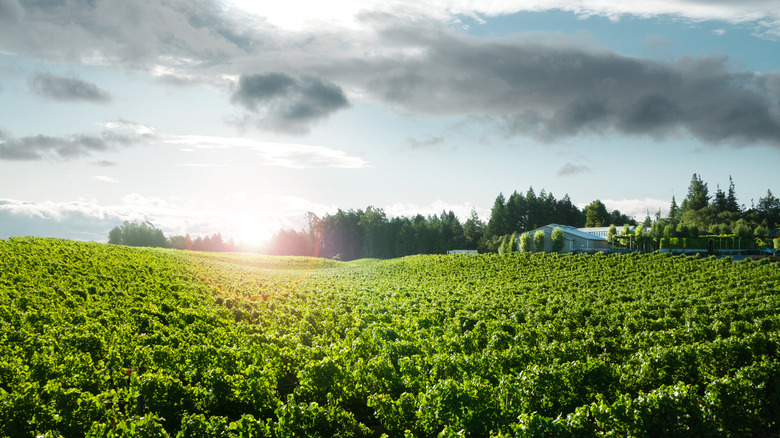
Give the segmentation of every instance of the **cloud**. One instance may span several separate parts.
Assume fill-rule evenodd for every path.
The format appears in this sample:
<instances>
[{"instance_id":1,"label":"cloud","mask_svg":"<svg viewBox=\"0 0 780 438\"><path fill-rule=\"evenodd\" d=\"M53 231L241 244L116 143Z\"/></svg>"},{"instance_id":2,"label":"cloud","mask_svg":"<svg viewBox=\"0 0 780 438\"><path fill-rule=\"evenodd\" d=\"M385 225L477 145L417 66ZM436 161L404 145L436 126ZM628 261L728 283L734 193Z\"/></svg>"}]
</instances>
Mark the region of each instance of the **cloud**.
<instances>
[{"instance_id":1,"label":"cloud","mask_svg":"<svg viewBox=\"0 0 780 438\"><path fill-rule=\"evenodd\" d=\"M633 57L585 45L571 35L545 40L537 36L496 40L480 39L396 23L381 31L385 42L417 47L415 56L386 62L386 67L373 72L364 88L376 98L411 114L431 116L473 116L493 121L503 135L532 137L544 143L582 134L617 134L645 136L660 140L687 134L707 143L736 145L767 144L780 147L780 112L776 106L780 96L776 86L780 73L735 72L726 57L714 56L698 58L685 57L671 63Z\"/></svg>"},{"instance_id":2,"label":"cloud","mask_svg":"<svg viewBox=\"0 0 780 438\"><path fill-rule=\"evenodd\" d=\"M190 234L194 238L198 236L211 236L219 231L225 239L233 238L238 242L257 244L270 238L273 233L283 228L301 229L305 223L304 215L308 210L320 214L336 210L336 206L320 204L296 197L279 197L267 195L255 197L243 196L215 205L208 203L205 207L202 200L166 199L132 193L112 204L102 204L93 199L85 198L67 202L46 202L26 201L0 198L0 239L16 236L44 236L80 240L107 241L110 229L127 221L150 222L167 236Z\"/></svg>"},{"instance_id":3,"label":"cloud","mask_svg":"<svg viewBox=\"0 0 780 438\"><path fill-rule=\"evenodd\" d=\"M116 178L107 176L97 175L92 177L94 180L109 183L117 183L120 181Z\"/></svg>"},{"instance_id":4,"label":"cloud","mask_svg":"<svg viewBox=\"0 0 780 438\"><path fill-rule=\"evenodd\" d=\"M75 201L61 203L53 202L35 202L6 199L0 199L0 238L5 238L13 236L41 236L83 240L107 241L107 232L114 226L121 224L124 220L133 220L139 218L127 210L106 208L99 205L93 200L82 199Z\"/></svg>"},{"instance_id":5,"label":"cloud","mask_svg":"<svg viewBox=\"0 0 780 438\"><path fill-rule=\"evenodd\" d=\"M57 161L70 160L92 155L96 153L115 150L121 147L129 147L151 139L153 134L140 134L136 131L130 132L126 129L115 127L115 129L106 129L100 135L84 134L76 134L65 136L36 135L17 138L0 129L0 160L17 161L37 161L47 159Z\"/></svg>"},{"instance_id":6,"label":"cloud","mask_svg":"<svg viewBox=\"0 0 780 438\"><path fill-rule=\"evenodd\" d=\"M438 199L427 205L422 205L410 203L398 203L385 206L383 209L389 217L406 217L411 218L419 214L426 216L439 216L443 211L446 212L452 211L458 218L461 223L463 223L470 218L472 209L474 209L482 220L486 220L490 215L490 210L488 209L477 207L469 202L458 204L451 203Z\"/></svg>"},{"instance_id":7,"label":"cloud","mask_svg":"<svg viewBox=\"0 0 780 438\"><path fill-rule=\"evenodd\" d=\"M297 134L307 133L312 123L326 118L331 114L350 105L342 89L336 85L320 78L309 76L295 78L283 73L268 73L266 74L242 75L231 97L233 103L243 107L251 113L244 121L266 130Z\"/></svg>"},{"instance_id":8,"label":"cloud","mask_svg":"<svg viewBox=\"0 0 780 438\"><path fill-rule=\"evenodd\" d=\"M571 176L584 173L592 173L592 169L586 165L576 165L568 162L558 170L557 175L560 176Z\"/></svg>"},{"instance_id":9,"label":"cloud","mask_svg":"<svg viewBox=\"0 0 780 438\"><path fill-rule=\"evenodd\" d=\"M99 125L108 130L118 132L132 133L141 136L145 136L147 137L154 136L155 132L155 128L122 119L100 123Z\"/></svg>"},{"instance_id":10,"label":"cloud","mask_svg":"<svg viewBox=\"0 0 780 438\"><path fill-rule=\"evenodd\" d=\"M433 136L435 137L430 137L420 140L410 137L406 141L409 146L413 149L427 149L434 148L444 143L445 140L443 136Z\"/></svg>"},{"instance_id":11,"label":"cloud","mask_svg":"<svg viewBox=\"0 0 780 438\"><path fill-rule=\"evenodd\" d=\"M42 96L53 100L70 102L81 101L96 103L103 103L108 102L112 99L109 93L98 88L95 84L83 81L76 78L68 78L54 75L50 73L37 73L29 79L29 86L33 91Z\"/></svg>"},{"instance_id":12,"label":"cloud","mask_svg":"<svg viewBox=\"0 0 780 438\"><path fill-rule=\"evenodd\" d=\"M15 0L0 0L0 12L13 11L5 21L4 32L0 33L0 45L5 51L58 60L121 65L136 69L146 70L169 59L174 61L173 66L181 59L190 59L197 63L228 59L243 54L257 46L266 49L273 46L272 40L264 37L273 33L274 28L264 23L261 18L250 16L217 0L183 1L126 1L122 0L90 1L27 1L22 8Z\"/></svg>"},{"instance_id":13,"label":"cloud","mask_svg":"<svg viewBox=\"0 0 780 438\"><path fill-rule=\"evenodd\" d=\"M603 199L602 201L609 211L618 210L622 213L641 222L648 213L652 219L660 208L663 217L667 217L671 200L662 200L649 198L643 199L625 199L621 200ZM578 208L583 209L588 205L584 203L576 205Z\"/></svg>"},{"instance_id":14,"label":"cloud","mask_svg":"<svg viewBox=\"0 0 780 438\"><path fill-rule=\"evenodd\" d=\"M608 2L601 0L559 0L492 2L453 0L420 3L412 0L347 2L316 8L316 16L296 0L269 7L265 2L252 13L215 0L179 1L24 2L24 9L14 0L1 0L0 7L15 11L0 33L0 51L26 54L50 60L121 66L133 70L142 70L176 83L204 83L226 90L232 82L231 101L244 111L232 122L280 133L304 134L316 123L351 105L348 96L386 105L406 115L452 116L490 121L500 135L530 137L546 143L583 134L616 134L660 139L688 135L710 144L750 145L761 144L780 145L780 124L778 72L760 73L739 70L726 58L713 56L664 62L625 55L591 46L589 35L523 34L509 38L473 38L456 31L463 20L489 21L493 17L528 11L567 11L585 18L596 15L619 19L625 16L646 18L662 16L691 21L714 20L729 23L748 23L764 38L780 38L780 8L768 1L706 2L699 0ZM285 28L281 23L296 16L311 26ZM257 2L241 2L246 9Z\"/></svg>"},{"instance_id":15,"label":"cloud","mask_svg":"<svg viewBox=\"0 0 780 438\"><path fill-rule=\"evenodd\" d=\"M359 157L350 156L345 152L320 146L298 144L266 142L243 138L185 135L176 136L172 135L165 137L164 143L182 145L197 149L214 149L241 148L253 151L264 160L265 165L299 169L332 167L341 168L359 168L368 167L368 163Z\"/></svg>"},{"instance_id":16,"label":"cloud","mask_svg":"<svg viewBox=\"0 0 780 438\"><path fill-rule=\"evenodd\" d=\"M433 2L421 2L414 0L376 0L342 1L316 7L306 0L290 0L269 5L249 0L237 0L233 2L250 11L261 15L269 21L286 29L302 29L324 23L338 23L344 26L356 27L360 25L360 17L367 11L395 12L412 20L424 17L459 24L465 18L469 18L481 24L494 17L522 12L563 11L572 13L584 18L592 16L603 16L615 20L628 16L644 18L665 16L693 21L716 20L732 23L753 22L760 32L777 32L780 19L780 12L774 2L761 0L731 1L675 0L660 2L656 0L636 0L629 2L621 2L597 0L555 0L482 2L470 0L448 0Z\"/></svg>"},{"instance_id":17,"label":"cloud","mask_svg":"<svg viewBox=\"0 0 780 438\"><path fill-rule=\"evenodd\" d=\"M109 167L116 166L119 164L117 163L112 161L106 160L101 160L94 162L95 165L101 167Z\"/></svg>"},{"instance_id":18,"label":"cloud","mask_svg":"<svg viewBox=\"0 0 780 438\"><path fill-rule=\"evenodd\" d=\"M23 18L24 14L24 10L20 4L15 0L0 0L0 23L10 24L11 23L15 23L19 21Z\"/></svg>"},{"instance_id":19,"label":"cloud","mask_svg":"<svg viewBox=\"0 0 780 438\"><path fill-rule=\"evenodd\" d=\"M224 2L218 0L176 1L147 0L61 1L27 1L22 8L18 0L0 0L0 18L5 27L0 36L0 48L7 52L26 54L50 59L120 65L148 71L159 67L167 71L165 77L209 80L207 76L192 75L193 69L212 70L215 66L236 65L239 69L247 57L257 58L259 65L271 65L286 72L281 66L296 68L304 60L298 55L309 55L316 62L323 56L339 56L335 53L351 50L365 57L385 53L389 47L372 47L369 29L376 24L365 18L371 15L394 15L414 23L429 21L451 25L469 18L481 24L495 17L523 12L559 11L570 12L584 18L597 15L617 20L625 16L645 18L662 16L691 21L715 20L730 23L750 23L758 36L780 38L780 10L772 1L707 2L699 0L608 2L601 0L560 0L481 2L470 0L447 0L432 2L421 2L414 0L360 0L332 2L320 5L304 0L291 0L273 3L244 0ZM279 62L284 57L290 62Z\"/></svg>"},{"instance_id":20,"label":"cloud","mask_svg":"<svg viewBox=\"0 0 780 438\"><path fill-rule=\"evenodd\" d=\"M97 152L109 150L109 145L100 137L79 134L68 137L59 137L40 135L24 137L17 139L6 136L0 140L0 159L15 161L32 161L50 158L64 160L82 157Z\"/></svg>"}]
</instances>

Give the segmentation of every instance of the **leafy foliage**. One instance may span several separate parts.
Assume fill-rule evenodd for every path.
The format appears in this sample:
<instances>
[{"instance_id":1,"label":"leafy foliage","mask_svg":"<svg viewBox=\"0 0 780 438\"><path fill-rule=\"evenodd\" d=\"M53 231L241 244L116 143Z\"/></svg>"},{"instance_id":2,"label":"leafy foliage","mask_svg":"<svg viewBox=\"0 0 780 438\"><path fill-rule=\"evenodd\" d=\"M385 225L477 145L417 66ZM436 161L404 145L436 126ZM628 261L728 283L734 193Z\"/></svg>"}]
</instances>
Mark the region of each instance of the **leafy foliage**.
<instances>
[{"instance_id":1,"label":"leafy foliage","mask_svg":"<svg viewBox=\"0 0 780 438\"><path fill-rule=\"evenodd\" d=\"M0 436L137 436L162 437L449 436L776 436L780 431L780 279L777 264L647 254L611 255L520 254L465 256L415 256L384 261L366 260L346 263L312 258L188 252L16 237L0 242Z\"/></svg>"},{"instance_id":2,"label":"leafy foliage","mask_svg":"<svg viewBox=\"0 0 780 438\"><path fill-rule=\"evenodd\" d=\"M564 237L563 230L559 227L555 227L551 233L552 247L552 252L558 253L563 249L564 245Z\"/></svg>"},{"instance_id":3,"label":"leafy foliage","mask_svg":"<svg viewBox=\"0 0 780 438\"><path fill-rule=\"evenodd\" d=\"M112 244L132 246L155 247L167 247L168 243L166 238L161 230L156 228L149 222L142 223L125 221L121 226L114 227L109 233L109 238L108 243Z\"/></svg>"}]
</instances>

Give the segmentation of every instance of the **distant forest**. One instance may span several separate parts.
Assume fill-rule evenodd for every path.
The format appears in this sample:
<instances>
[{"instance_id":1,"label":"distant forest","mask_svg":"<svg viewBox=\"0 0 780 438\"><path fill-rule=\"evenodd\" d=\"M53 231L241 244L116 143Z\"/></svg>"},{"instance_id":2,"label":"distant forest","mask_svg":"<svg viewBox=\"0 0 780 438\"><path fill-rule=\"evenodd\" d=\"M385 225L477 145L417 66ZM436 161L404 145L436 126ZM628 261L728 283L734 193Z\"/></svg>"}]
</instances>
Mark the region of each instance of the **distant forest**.
<instances>
[{"instance_id":1,"label":"distant forest","mask_svg":"<svg viewBox=\"0 0 780 438\"><path fill-rule=\"evenodd\" d=\"M609 211L599 199L595 200L581 210L573 205L568 195L558 199L543 190L537 195L532 187L523 194L516 191L507 198L501 193L495 198L488 222L481 221L474 209L463 224L452 211L443 211L438 215L388 218L383 209L370 206L364 209L341 211L320 217L310 212L306 214L306 226L300 230L279 230L272 238L265 252L276 255L293 255L323 257L344 260L363 258L391 258L417 254L441 254L454 249L468 249L483 252L499 252L510 237L551 223L581 227L596 227L640 225L649 232L651 248L657 248L661 237L693 237L703 233L726 235L738 233L741 237L758 238L775 237L780 220L780 200L768 189L766 195L748 207L738 202L733 180L725 192L718 186L712 195L707 184L697 174L693 174L687 195L679 205L673 196L668 217L662 217L660 210L651 216L649 211L641 224L617 210ZM154 246L206 251L238 251L243 250L231 241L224 241L219 233L209 237L192 239L189 235L166 238L162 232L147 222L141 224L126 222L109 232L109 243L136 246Z\"/></svg>"},{"instance_id":2,"label":"distant forest","mask_svg":"<svg viewBox=\"0 0 780 438\"><path fill-rule=\"evenodd\" d=\"M656 248L662 237L691 237L704 233L728 235L738 232L743 237L768 238L780 223L780 200L767 189L767 194L749 207L738 204L733 180L725 193L719 186L712 195L707 184L694 173L685 199L679 204L672 198L668 217L662 217L660 210L653 214L649 212L641 223L617 210L609 211L598 198L581 210L571 203L568 194L559 200L543 190L537 195L531 186L524 195L516 191L507 198L502 194L498 195L493 204L489 220L485 224L472 209L471 217L462 224L452 211L443 211L440 215L388 218L383 210L370 206L363 210L338 211L320 218L312 213L307 213L307 226L302 230L280 230L270 242L267 253L279 255L305 255L350 260L361 258L389 258L417 254L441 254L454 249L470 249L482 252L499 252L503 244L513 234L517 235L551 223L581 227L598 227L640 225L651 234L650 246Z\"/></svg>"},{"instance_id":3,"label":"distant forest","mask_svg":"<svg viewBox=\"0 0 780 438\"><path fill-rule=\"evenodd\" d=\"M219 232L211 236L191 238L189 234L184 236L178 235L167 238L162 231L149 222L142 223L125 221L121 226L114 227L109 233L108 243L127 246L172 248L176 249L200 251L229 252L241 250L232 240L225 241Z\"/></svg>"},{"instance_id":4,"label":"distant forest","mask_svg":"<svg viewBox=\"0 0 780 438\"><path fill-rule=\"evenodd\" d=\"M361 258L390 258L418 254L441 254L453 249L469 249L481 252L497 252L502 242L502 237L513 233L532 229L551 223L581 227L587 225L587 207L584 211L573 205L567 194L560 201L543 190L537 195L532 187L523 195L516 191L507 199L500 193L493 204L489 221L483 222L474 210L463 224L452 211L443 211L438 215L388 218L383 210L370 206L363 210L338 211L320 218L312 213L307 213L307 227L301 231L280 230L271 241L267 252L278 255L308 255L346 260ZM607 214L614 223L636 223L617 210Z\"/></svg>"}]
</instances>

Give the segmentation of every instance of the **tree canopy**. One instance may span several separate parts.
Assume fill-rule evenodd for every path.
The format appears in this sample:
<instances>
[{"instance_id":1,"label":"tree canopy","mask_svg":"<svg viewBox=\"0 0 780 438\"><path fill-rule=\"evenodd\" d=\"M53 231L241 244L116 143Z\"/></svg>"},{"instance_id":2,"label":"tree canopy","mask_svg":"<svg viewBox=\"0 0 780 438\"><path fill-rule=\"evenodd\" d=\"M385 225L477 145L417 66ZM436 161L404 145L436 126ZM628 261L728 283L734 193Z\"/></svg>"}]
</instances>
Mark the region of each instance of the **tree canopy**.
<instances>
[{"instance_id":1,"label":"tree canopy","mask_svg":"<svg viewBox=\"0 0 780 438\"><path fill-rule=\"evenodd\" d=\"M142 223L125 221L121 226L114 227L109 233L109 238L108 243L113 244L129 246L158 247L167 247L168 243L166 238L161 230L156 228L148 221Z\"/></svg>"}]
</instances>

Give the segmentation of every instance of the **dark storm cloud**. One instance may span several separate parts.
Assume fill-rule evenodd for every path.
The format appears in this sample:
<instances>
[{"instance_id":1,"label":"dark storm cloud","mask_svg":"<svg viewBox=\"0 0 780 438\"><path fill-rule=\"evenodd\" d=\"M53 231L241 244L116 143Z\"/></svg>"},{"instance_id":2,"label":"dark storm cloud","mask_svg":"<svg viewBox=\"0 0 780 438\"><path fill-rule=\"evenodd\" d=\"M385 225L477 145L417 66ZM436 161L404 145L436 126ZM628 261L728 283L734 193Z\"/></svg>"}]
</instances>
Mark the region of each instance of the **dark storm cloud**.
<instances>
[{"instance_id":1,"label":"dark storm cloud","mask_svg":"<svg viewBox=\"0 0 780 438\"><path fill-rule=\"evenodd\" d=\"M93 83L83 81L79 79L57 76L50 73L37 73L30 78L29 83L30 88L38 94L44 97L60 101L82 101L98 103L104 103L110 101L111 97L109 93L99 88Z\"/></svg>"},{"instance_id":2,"label":"dark storm cloud","mask_svg":"<svg viewBox=\"0 0 780 438\"><path fill-rule=\"evenodd\" d=\"M706 143L735 145L766 144L780 146L780 74L741 71L723 57L682 58L671 63L624 55L591 46L588 35L530 34L508 38L476 38L456 33L439 21L420 16L362 15L359 22L370 29L311 28L297 33L276 28L261 18L243 13L215 0L105 0L100 2L83 0L0 0L1 51L63 61L91 61L153 72L169 83L189 84L208 83L225 89L231 78L242 74L230 100L246 111L235 122L264 129L299 134L349 104L344 89L395 109L404 115L451 116L487 121L502 135L532 137L544 142L585 134L641 136L661 140L670 136L690 135ZM247 76L244 72L279 72ZM617 15L630 12L630 6L625 6Z\"/></svg>"},{"instance_id":3,"label":"dark storm cloud","mask_svg":"<svg viewBox=\"0 0 780 438\"><path fill-rule=\"evenodd\" d=\"M79 134L68 136L57 136L39 135L16 138L0 129L0 160L15 161L38 161L46 159L61 161L80 158L98 153L138 144L150 136L108 130L98 135Z\"/></svg>"},{"instance_id":4,"label":"dark storm cloud","mask_svg":"<svg viewBox=\"0 0 780 438\"><path fill-rule=\"evenodd\" d=\"M498 122L506 135L532 136L544 142L584 133L603 133L616 132L660 139L686 132L706 142L739 145L762 143L780 146L780 97L777 73L764 74L734 71L726 57L683 58L673 63L666 63L619 54L586 46L571 37L563 37L542 43L530 39L482 40L454 35L443 30L422 32L418 27L387 28L383 34L387 43L413 48L416 54L386 65L372 74L366 88L377 97L405 111L425 115L469 115L489 118Z\"/></svg>"},{"instance_id":5,"label":"dark storm cloud","mask_svg":"<svg viewBox=\"0 0 780 438\"><path fill-rule=\"evenodd\" d=\"M19 21L23 18L24 14L24 10L19 3L15 0L0 0L0 23L10 24L15 23Z\"/></svg>"},{"instance_id":6,"label":"dark storm cloud","mask_svg":"<svg viewBox=\"0 0 780 438\"><path fill-rule=\"evenodd\" d=\"M296 80L286 74L278 73L267 73L269 74L245 75L240 78L237 89L232 96L232 101L241 105L248 109L253 111L257 110L258 103L266 102L276 97L283 96L289 93L291 88L296 84Z\"/></svg>"},{"instance_id":7,"label":"dark storm cloud","mask_svg":"<svg viewBox=\"0 0 780 438\"><path fill-rule=\"evenodd\" d=\"M265 73L267 74L242 75L234 92L231 97L232 102L243 107L252 114L244 117L244 122L251 123L262 129L297 134L308 132L310 125L315 122L327 118L330 114L349 106L349 101L341 88L334 84L319 78L308 76L296 78L283 73Z\"/></svg>"}]
</instances>

